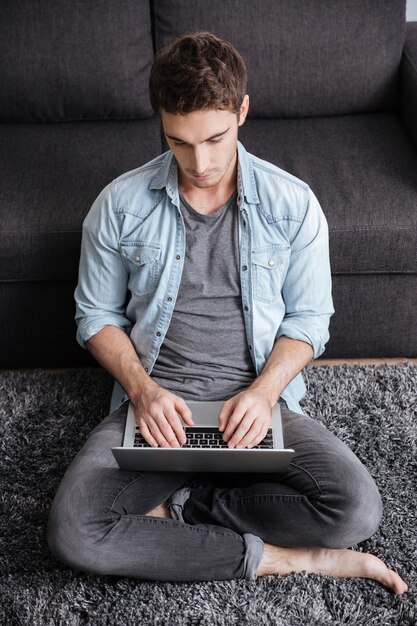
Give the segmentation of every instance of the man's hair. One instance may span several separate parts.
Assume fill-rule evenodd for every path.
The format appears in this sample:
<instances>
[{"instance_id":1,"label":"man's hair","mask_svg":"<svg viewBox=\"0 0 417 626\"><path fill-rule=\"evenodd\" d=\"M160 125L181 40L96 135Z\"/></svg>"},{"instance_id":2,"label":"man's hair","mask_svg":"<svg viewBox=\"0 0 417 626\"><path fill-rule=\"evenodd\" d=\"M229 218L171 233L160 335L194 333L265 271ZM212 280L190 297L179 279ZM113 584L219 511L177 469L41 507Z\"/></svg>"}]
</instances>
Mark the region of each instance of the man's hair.
<instances>
[{"instance_id":1,"label":"man's hair","mask_svg":"<svg viewBox=\"0 0 417 626\"><path fill-rule=\"evenodd\" d=\"M151 105L154 111L160 116L161 110L175 114L185 114L204 109L222 109L238 114L244 97L246 93L247 75L245 64L239 52L229 43L208 32L199 32L177 38L156 54L151 71L149 84Z\"/></svg>"}]
</instances>

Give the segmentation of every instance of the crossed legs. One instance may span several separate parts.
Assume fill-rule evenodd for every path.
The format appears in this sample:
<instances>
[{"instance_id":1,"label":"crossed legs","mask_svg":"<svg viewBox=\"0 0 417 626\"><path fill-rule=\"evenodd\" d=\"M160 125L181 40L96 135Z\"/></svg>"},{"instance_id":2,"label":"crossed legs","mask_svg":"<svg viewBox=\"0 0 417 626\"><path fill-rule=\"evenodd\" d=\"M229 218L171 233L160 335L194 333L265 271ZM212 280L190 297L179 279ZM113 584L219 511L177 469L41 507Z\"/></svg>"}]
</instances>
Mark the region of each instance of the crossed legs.
<instances>
[{"instance_id":1,"label":"crossed legs","mask_svg":"<svg viewBox=\"0 0 417 626\"><path fill-rule=\"evenodd\" d=\"M382 512L381 500L373 479L350 449L314 420L291 412L283 404L281 408L286 445L298 451L285 475L207 475L212 484L191 491L181 509L181 517L186 522L219 524L239 532L248 532L260 536L265 543L262 557L256 572L257 576L304 571L308 572L329 574L340 577L364 577L376 580L400 594L407 590L407 584L374 555L345 549L373 535L378 527ZM151 516L170 517L170 508L164 503L147 514Z\"/></svg>"},{"instance_id":2,"label":"crossed legs","mask_svg":"<svg viewBox=\"0 0 417 626\"><path fill-rule=\"evenodd\" d=\"M266 574L305 571L345 576L363 576L375 579L400 593L406 590L406 584L376 557L344 549L369 537L377 529L381 515L381 502L374 481L355 455L341 442L314 420L282 409L285 444L296 449L296 456L285 474L200 475L205 486L192 489L183 506L183 520L172 519L164 502L176 494L192 476L188 474L155 472L121 472L111 455L111 447L120 444L126 412L126 405L105 419L92 433L64 476L52 506L48 530L48 542L55 555L71 567L92 573L122 575L154 580L217 580L239 578L253 579Z\"/></svg>"}]
</instances>

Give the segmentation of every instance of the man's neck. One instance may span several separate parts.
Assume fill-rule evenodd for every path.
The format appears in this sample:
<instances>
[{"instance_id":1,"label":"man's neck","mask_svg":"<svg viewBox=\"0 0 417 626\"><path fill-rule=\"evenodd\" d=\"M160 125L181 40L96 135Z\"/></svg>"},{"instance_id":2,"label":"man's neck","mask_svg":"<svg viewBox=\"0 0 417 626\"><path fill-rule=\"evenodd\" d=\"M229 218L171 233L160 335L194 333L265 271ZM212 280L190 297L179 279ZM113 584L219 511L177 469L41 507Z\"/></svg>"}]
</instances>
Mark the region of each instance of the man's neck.
<instances>
[{"instance_id":1,"label":"man's neck","mask_svg":"<svg viewBox=\"0 0 417 626\"><path fill-rule=\"evenodd\" d=\"M193 189L186 192L180 187L180 191L187 202L192 206L194 210L202 214L206 215L214 213L222 207L229 199L235 191L237 186L235 182L235 184L223 189L214 191L210 189Z\"/></svg>"},{"instance_id":2,"label":"man's neck","mask_svg":"<svg viewBox=\"0 0 417 626\"><path fill-rule=\"evenodd\" d=\"M183 175L179 169L179 174L178 183L180 192L187 201L197 212L207 215L215 212L223 206L237 189L237 157L230 173L228 171L218 184L212 187L203 188L192 185Z\"/></svg>"}]
</instances>

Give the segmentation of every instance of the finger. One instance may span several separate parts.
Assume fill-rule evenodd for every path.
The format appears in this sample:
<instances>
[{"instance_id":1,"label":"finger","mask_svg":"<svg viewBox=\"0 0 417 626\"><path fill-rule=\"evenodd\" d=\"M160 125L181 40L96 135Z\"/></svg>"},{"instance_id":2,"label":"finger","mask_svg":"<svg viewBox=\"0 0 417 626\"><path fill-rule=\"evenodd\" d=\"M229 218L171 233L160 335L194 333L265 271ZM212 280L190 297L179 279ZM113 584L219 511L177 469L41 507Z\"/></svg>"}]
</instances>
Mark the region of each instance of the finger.
<instances>
[{"instance_id":1,"label":"finger","mask_svg":"<svg viewBox=\"0 0 417 626\"><path fill-rule=\"evenodd\" d=\"M261 431L247 446L249 448L253 448L253 447L258 445L265 438L268 433L268 429L270 428L270 421L268 421L264 426Z\"/></svg>"},{"instance_id":2,"label":"finger","mask_svg":"<svg viewBox=\"0 0 417 626\"><path fill-rule=\"evenodd\" d=\"M166 419L171 428L174 434L169 438L165 435L171 445L177 446L179 444L180 446L186 443L186 437L183 426L177 412L174 408L168 408L165 413Z\"/></svg>"},{"instance_id":3,"label":"finger","mask_svg":"<svg viewBox=\"0 0 417 626\"><path fill-rule=\"evenodd\" d=\"M178 416L174 409L171 407L166 407L163 414L157 415L155 419L156 424L162 436L166 442L169 447L180 447L181 444L177 438L177 435L172 425L172 424L176 424L177 428L183 432ZM180 431L178 434L181 435Z\"/></svg>"},{"instance_id":4,"label":"finger","mask_svg":"<svg viewBox=\"0 0 417 626\"><path fill-rule=\"evenodd\" d=\"M252 427L240 441L236 444L235 448L245 448L245 447L249 448L254 446L258 444L264 437L264 428L259 428L259 424L258 426L255 421Z\"/></svg>"},{"instance_id":5,"label":"finger","mask_svg":"<svg viewBox=\"0 0 417 626\"><path fill-rule=\"evenodd\" d=\"M154 425L148 429L152 435L155 439L157 441L158 447L166 448L171 447L169 443L168 443L156 424L152 424Z\"/></svg>"},{"instance_id":6,"label":"finger","mask_svg":"<svg viewBox=\"0 0 417 626\"><path fill-rule=\"evenodd\" d=\"M164 414L161 412L155 414L146 422L149 430L151 434L157 442L159 447L172 447L168 439L173 437L173 433L172 429L168 423Z\"/></svg>"},{"instance_id":7,"label":"finger","mask_svg":"<svg viewBox=\"0 0 417 626\"><path fill-rule=\"evenodd\" d=\"M245 415L247 410L243 403L238 403L235 407L232 414L229 417L226 428L223 435L223 439L227 442L233 434Z\"/></svg>"},{"instance_id":8,"label":"finger","mask_svg":"<svg viewBox=\"0 0 417 626\"><path fill-rule=\"evenodd\" d=\"M148 428L148 427L145 422L142 422L142 425L139 424L140 433L151 447L158 447L158 443L156 439L153 437Z\"/></svg>"},{"instance_id":9,"label":"finger","mask_svg":"<svg viewBox=\"0 0 417 626\"><path fill-rule=\"evenodd\" d=\"M182 418L188 425L193 426L194 422L192 418L192 413L190 409L184 400L184 399L178 396L175 396L175 408Z\"/></svg>"},{"instance_id":10,"label":"finger","mask_svg":"<svg viewBox=\"0 0 417 626\"><path fill-rule=\"evenodd\" d=\"M229 438L228 444L230 448L236 447L252 428L255 421L255 418L252 416L247 414L238 426L230 439Z\"/></svg>"},{"instance_id":11,"label":"finger","mask_svg":"<svg viewBox=\"0 0 417 626\"><path fill-rule=\"evenodd\" d=\"M226 426L229 418L233 412L234 404L233 399L230 399L224 403L218 416L219 430L222 432Z\"/></svg>"}]
</instances>

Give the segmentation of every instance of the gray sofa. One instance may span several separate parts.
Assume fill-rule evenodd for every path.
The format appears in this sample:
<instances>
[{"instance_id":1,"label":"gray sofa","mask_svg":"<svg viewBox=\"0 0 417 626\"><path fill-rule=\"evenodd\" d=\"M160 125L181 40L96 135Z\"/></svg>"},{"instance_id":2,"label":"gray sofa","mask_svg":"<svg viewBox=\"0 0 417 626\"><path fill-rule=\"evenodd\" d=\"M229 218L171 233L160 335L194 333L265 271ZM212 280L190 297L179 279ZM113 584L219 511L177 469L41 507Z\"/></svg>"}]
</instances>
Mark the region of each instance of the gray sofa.
<instances>
[{"instance_id":1,"label":"gray sofa","mask_svg":"<svg viewBox=\"0 0 417 626\"><path fill-rule=\"evenodd\" d=\"M18 1L3 1L0 25L0 214L0 367L71 366L93 362L75 341L73 292L76 285L82 221L100 190L113 178L148 161L166 149L158 121L152 113L148 98L148 75L154 52L177 34L206 29L232 42L245 57L249 73L250 115L239 136L246 148L306 181L319 198L328 220L335 310L326 357L417 356L417 23L406 24L404 0L351 0L347 1L233 0L176 0Z\"/></svg>"}]
</instances>

